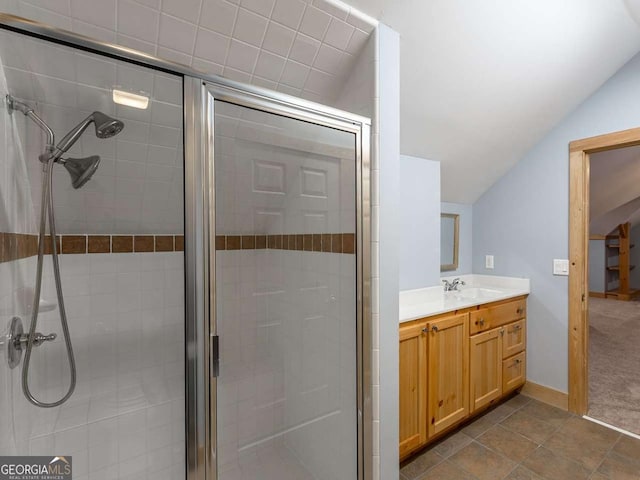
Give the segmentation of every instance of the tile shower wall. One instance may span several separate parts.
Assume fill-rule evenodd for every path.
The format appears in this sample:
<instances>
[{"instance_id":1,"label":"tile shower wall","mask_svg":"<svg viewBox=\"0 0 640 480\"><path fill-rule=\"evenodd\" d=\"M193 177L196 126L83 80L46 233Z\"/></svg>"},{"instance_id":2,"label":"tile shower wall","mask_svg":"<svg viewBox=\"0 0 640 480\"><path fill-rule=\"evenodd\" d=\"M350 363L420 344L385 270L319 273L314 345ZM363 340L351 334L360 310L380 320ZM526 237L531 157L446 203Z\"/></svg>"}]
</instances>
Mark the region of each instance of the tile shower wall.
<instances>
[{"instance_id":1,"label":"tile shower wall","mask_svg":"<svg viewBox=\"0 0 640 480\"><path fill-rule=\"evenodd\" d=\"M7 113L4 101L0 106L0 231L9 231L28 234L34 232L35 226L33 211L30 207L31 197L27 171L22 159L21 144L16 141L18 132L15 124ZM13 315L22 311L25 303L21 301L27 291L26 286L30 285L35 271L35 263L32 258L0 263L0 363L0 411L5 412L4 419L10 419L15 414L22 418L28 419L25 405L14 405L13 399L15 395L14 390L20 386L5 360L6 348L4 341L8 332L8 325ZM28 443L24 431L29 428L23 422L15 428L7 428L5 421L0 429L0 452L11 454L27 451ZM0 63L0 90L6 91L6 86ZM25 209L17 210L14 205L24 205Z\"/></svg>"},{"instance_id":2,"label":"tile shower wall","mask_svg":"<svg viewBox=\"0 0 640 480\"><path fill-rule=\"evenodd\" d=\"M176 479L184 476L185 449L184 432L184 327L183 256L179 252L166 253L94 254L61 256L63 285L77 365L78 385L71 399L60 407L53 409L28 408L33 421L28 437L28 454L47 455L62 449L74 458L74 478L126 478ZM61 335L50 347L34 350L31 379L35 395L51 400L61 395L68 382L64 344ZM39 331L60 333L58 314L44 311L39 320ZM43 302L56 302L51 269L47 264ZM24 403L16 381L15 404ZM19 377L20 368L11 372Z\"/></svg>"},{"instance_id":3,"label":"tile shower wall","mask_svg":"<svg viewBox=\"0 0 640 480\"><path fill-rule=\"evenodd\" d=\"M266 250L217 251L218 332L221 338L221 373L218 386L219 455L222 478L230 478L262 450L284 444L302 465L317 478L355 478L354 412L347 407L357 405L354 371L355 356L345 354L353 349L355 342L355 256L331 253Z\"/></svg>"},{"instance_id":4,"label":"tile shower wall","mask_svg":"<svg viewBox=\"0 0 640 480\"><path fill-rule=\"evenodd\" d=\"M355 60L376 23L350 7L327 0L193 0L187 2L176 0L90 0L74 1L0 0L0 10L13 13L108 42L115 43L187 65L199 70L332 105Z\"/></svg>"},{"instance_id":5,"label":"tile shower wall","mask_svg":"<svg viewBox=\"0 0 640 480\"><path fill-rule=\"evenodd\" d=\"M385 84L380 66L380 28L386 28L381 26L374 31L360 55L352 73L342 90L337 102L337 107L349 111L371 118L371 168L370 175L371 223L371 264L372 342L372 387L371 396L372 400L373 470L373 480L380 480L380 449L396 448L397 439L392 436L381 446L380 435L381 404L380 357L380 332L381 328L380 299L380 236L379 232L380 212L380 119L376 112L380 112L380 91ZM397 325L397 318L391 317L385 319L390 325ZM397 464L397 457L393 452L387 455ZM390 128L398 130L399 120L396 125L391 124ZM388 408L388 416L398 409ZM399 474L393 472L387 478L393 478ZM393 251L393 244L387 246L389 252ZM388 431L393 432L395 427L391 426ZM393 158L389 156L387 161L392 162ZM392 423L387 418L386 423Z\"/></svg>"},{"instance_id":6,"label":"tile shower wall","mask_svg":"<svg viewBox=\"0 0 640 480\"><path fill-rule=\"evenodd\" d=\"M137 234L136 239L153 241L153 249L140 244L140 248L154 253L77 253L60 256L63 288L78 371L77 387L70 401L54 409L35 408L21 394L21 366L10 371L5 360L7 326L12 316L20 316L26 329L29 325L35 275L35 257L21 258L13 250L0 265L0 408L7 414L0 432L1 453L48 455L62 452L73 457L75 479L179 479L185 476L184 361L184 283L183 252L173 251L182 232L183 214L181 132L181 82L176 78L8 33L0 32L0 96L10 93L33 105L60 136L97 108L124 120L126 129L115 139L97 140L89 129L70 153L73 157L100 154L103 160L95 176L82 190L71 190L67 173L56 166L54 193L60 233L72 243L88 234ZM36 234L35 217L39 210L41 168L36 158L43 148L42 135L20 114L8 115L3 101L0 107L0 232ZM57 334L59 338L33 351L30 375L30 386L37 397L50 401L64 394L69 374L52 277L51 258L46 256L38 331ZM111 103L108 93L115 82L128 89L143 90L151 95L151 108L145 112L128 111ZM155 238L139 234L161 234Z\"/></svg>"},{"instance_id":7,"label":"tile shower wall","mask_svg":"<svg viewBox=\"0 0 640 480\"><path fill-rule=\"evenodd\" d=\"M180 78L21 36L0 30L0 55L7 92L33 106L54 131L58 140L95 109L122 120L125 124L124 130L111 140L97 139L91 127L68 153L70 157L101 156L100 166L93 178L80 190L73 189L64 168L54 169L54 201L59 232L67 234L133 234L182 233L183 225L182 199L183 181L182 120L182 87ZM36 159L42 153L43 137L39 128L19 112L10 117L19 129L25 157L31 159L22 166L29 174L34 211L39 214L42 166ZM111 98L111 89L116 86L131 91L143 91L152 98L148 110L140 110L114 104Z\"/></svg>"},{"instance_id":8,"label":"tile shower wall","mask_svg":"<svg viewBox=\"0 0 640 480\"><path fill-rule=\"evenodd\" d=\"M78 372L77 388L70 400L59 408L43 409L32 406L21 396L21 366L10 371L3 357L0 363L0 406L10 413L0 433L0 450L3 454L30 455L50 455L61 451L73 456L75 479L131 479L148 478L173 480L184 477L185 451L184 428L184 341L183 256L181 252L151 253L64 255L60 257L65 298ZM59 334L57 340L35 350L32 357L30 381L33 393L39 398L50 401L61 396L69 382L67 360L57 311L48 311L56 300L50 262L46 261L38 332ZM31 286L35 277L35 257L0 264L0 285L15 285L19 288L0 296L0 319L4 339L7 322L17 314L28 327Z\"/></svg>"}]
</instances>

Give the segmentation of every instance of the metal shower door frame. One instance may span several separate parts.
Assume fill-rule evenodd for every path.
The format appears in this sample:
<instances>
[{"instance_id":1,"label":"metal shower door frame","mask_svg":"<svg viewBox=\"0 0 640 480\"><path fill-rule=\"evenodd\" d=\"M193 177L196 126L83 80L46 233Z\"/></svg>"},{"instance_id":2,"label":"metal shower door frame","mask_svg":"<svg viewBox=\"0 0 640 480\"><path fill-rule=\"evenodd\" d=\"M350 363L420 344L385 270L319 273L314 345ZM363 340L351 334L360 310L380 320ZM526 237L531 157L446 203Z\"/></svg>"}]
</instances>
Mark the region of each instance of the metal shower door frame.
<instances>
[{"instance_id":1,"label":"metal shower door frame","mask_svg":"<svg viewBox=\"0 0 640 480\"><path fill-rule=\"evenodd\" d=\"M371 295L371 241L370 152L371 123L369 119L298 98L196 71L190 67L118 45L100 41L78 34L6 13L0 13L0 29L32 37L181 77L183 81L185 208L185 414L186 471L187 480L216 480L215 408L215 378L211 379L210 337L215 333L215 294L215 215L213 127L208 121L213 118L213 98L354 133L357 147L357 182L356 189L357 211L357 241L356 264L357 271L358 431L358 480L371 480L373 476L373 440L371 360L372 352Z\"/></svg>"},{"instance_id":2,"label":"metal shower door frame","mask_svg":"<svg viewBox=\"0 0 640 480\"><path fill-rule=\"evenodd\" d=\"M371 250L370 226L371 212L370 185L370 123L369 119L300 99L259 88L225 81L217 82L185 77L185 155L187 167L184 177L191 192L202 192L194 200L199 206L190 210L198 216L187 219L187 231L194 231L192 250L201 254L198 258L186 259L197 271L197 279L201 286L198 297L204 300L201 311L197 312L199 334L205 339L216 339L215 252L215 179L214 128L215 101L223 101L237 105L344 131L354 134L356 159L356 232L357 240L356 259L357 281L357 396L358 480L371 480L373 476L373 437L372 433L371 370L372 329L371 320ZM198 398L199 405L192 405L199 414L196 429L203 434L198 434L197 458L189 458L189 471L200 472L193 479L217 480L216 407L217 378L211 374L215 367L211 362L213 343L205 341L199 344L203 354L198 362L198 378L193 379L200 392L208 390L207 399Z\"/></svg>"}]
</instances>

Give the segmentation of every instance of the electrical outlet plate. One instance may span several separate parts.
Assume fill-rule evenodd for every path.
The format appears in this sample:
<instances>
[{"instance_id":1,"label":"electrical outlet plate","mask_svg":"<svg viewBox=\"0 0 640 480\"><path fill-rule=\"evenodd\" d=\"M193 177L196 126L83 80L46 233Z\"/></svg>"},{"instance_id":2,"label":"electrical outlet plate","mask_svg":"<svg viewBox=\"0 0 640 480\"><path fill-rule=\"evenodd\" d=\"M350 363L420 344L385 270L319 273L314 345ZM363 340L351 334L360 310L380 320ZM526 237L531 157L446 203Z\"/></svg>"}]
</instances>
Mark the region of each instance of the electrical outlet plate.
<instances>
[{"instance_id":1,"label":"electrical outlet plate","mask_svg":"<svg viewBox=\"0 0 640 480\"><path fill-rule=\"evenodd\" d=\"M565 276L569 276L569 259L553 259L553 275Z\"/></svg>"},{"instance_id":2,"label":"electrical outlet plate","mask_svg":"<svg viewBox=\"0 0 640 480\"><path fill-rule=\"evenodd\" d=\"M485 258L485 268L489 269L493 269L494 267L494 256L492 255L486 255Z\"/></svg>"}]
</instances>

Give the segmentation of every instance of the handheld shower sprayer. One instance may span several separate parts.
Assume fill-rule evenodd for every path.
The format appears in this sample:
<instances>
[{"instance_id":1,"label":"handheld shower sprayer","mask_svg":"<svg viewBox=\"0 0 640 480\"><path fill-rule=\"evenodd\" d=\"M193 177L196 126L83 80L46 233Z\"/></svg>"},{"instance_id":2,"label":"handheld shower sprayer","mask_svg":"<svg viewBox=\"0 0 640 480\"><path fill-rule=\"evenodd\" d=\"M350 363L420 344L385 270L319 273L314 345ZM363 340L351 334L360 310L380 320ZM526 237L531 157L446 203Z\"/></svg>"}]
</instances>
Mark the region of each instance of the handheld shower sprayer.
<instances>
[{"instance_id":1,"label":"handheld shower sprayer","mask_svg":"<svg viewBox=\"0 0 640 480\"><path fill-rule=\"evenodd\" d=\"M71 176L72 186L76 189L81 188L93 175L99 166L100 156L94 156L78 159L62 157L77 141L92 122L95 126L95 130L97 138L109 138L119 133L124 127L123 123L100 112L94 112L63 137L59 144L55 146L55 136L51 128L35 113L34 109L27 104L7 95L6 100L8 112L19 111L36 123L47 135L46 151L38 158L45 164L42 188L38 254L34 298L28 335L20 333L14 341L16 350L26 351L22 373L22 390L28 401L34 405L45 408L56 407L67 401L75 389L77 372L63 296L56 238L56 230L52 183L53 164L59 163L65 167ZM56 334L44 335L36 332L42 283L43 263L47 217L48 215L53 270L61 322L70 370L70 383L67 391L62 398L53 402L45 402L36 398L30 390L28 378L32 350L46 341L54 341Z\"/></svg>"}]
</instances>

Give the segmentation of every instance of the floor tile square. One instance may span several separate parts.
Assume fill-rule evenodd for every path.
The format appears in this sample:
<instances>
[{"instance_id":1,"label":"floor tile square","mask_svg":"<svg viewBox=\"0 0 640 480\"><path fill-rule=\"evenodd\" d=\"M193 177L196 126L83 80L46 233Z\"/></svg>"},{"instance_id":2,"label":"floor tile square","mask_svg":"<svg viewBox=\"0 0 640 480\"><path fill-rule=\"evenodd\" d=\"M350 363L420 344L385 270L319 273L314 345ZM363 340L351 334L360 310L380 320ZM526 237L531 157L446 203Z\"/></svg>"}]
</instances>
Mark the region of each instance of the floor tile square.
<instances>
[{"instance_id":1,"label":"floor tile square","mask_svg":"<svg viewBox=\"0 0 640 480\"><path fill-rule=\"evenodd\" d=\"M472 438L461 431L458 431L433 447L434 451L444 458L448 458L449 457L467 445L472 442Z\"/></svg>"},{"instance_id":2,"label":"floor tile square","mask_svg":"<svg viewBox=\"0 0 640 480\"><path fill-rule=\"evenodd\" d=\"M556 454L550 450L544 447L539 447L535 452L522 463L523 466L547 480L588 480L592 470L589 470L579 463Z\"/></svg>"},{"instance_id":3,"label":"floor tile square","mask_svg":"<svg viewBox=\"0 0 640 480\"><path fill-rule=\"evenodd\" d=\"M556 431L556 427L535 417L529 416L521 411L517 411L512 415L508 417L499 424L528 438L538 444L541 444L545 441Z\"/></svg>"},{"instance_id":4,"label":"floor tile square","mask_svg":"<svg viewBox=\"0 0 640 480\"><path fill-rule=\"evenodd\" d=\"M481 480L494 480L504 478L517 465L514 462L488 449L475 441L465 447L450 458L451 462Z\"/></svg>"},{"instance_id":5,"label":"floor tile square","mask_svg":"<svg viewBox=\"0 0 640 480\"><path fill-rule=\"evenodd\" d=\"M499 425L497 425L478 437L477 441L483 445L503 455L516 463L520 463L528 456L535 451L538 446L536 443L517 433L507 429Z\"/></svg>"}]
</instances>

